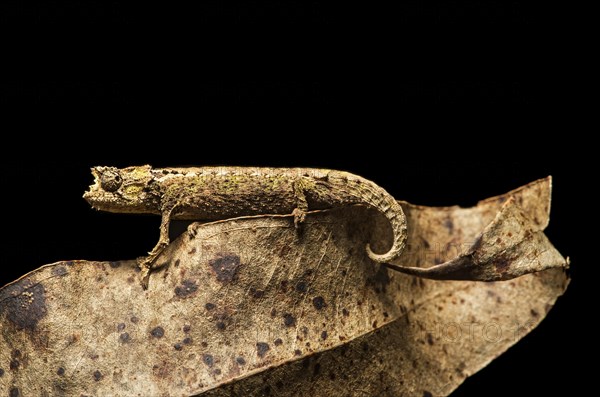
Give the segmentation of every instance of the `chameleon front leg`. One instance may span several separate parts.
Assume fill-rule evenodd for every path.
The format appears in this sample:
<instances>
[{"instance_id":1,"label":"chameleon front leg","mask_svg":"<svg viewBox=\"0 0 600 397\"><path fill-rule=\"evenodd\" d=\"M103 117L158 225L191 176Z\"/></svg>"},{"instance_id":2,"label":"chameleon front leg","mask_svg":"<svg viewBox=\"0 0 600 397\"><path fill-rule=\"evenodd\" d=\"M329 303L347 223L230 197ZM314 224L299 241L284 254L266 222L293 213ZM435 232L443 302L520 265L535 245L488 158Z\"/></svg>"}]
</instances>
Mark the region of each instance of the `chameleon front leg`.
<instances>
[{"instance_id":1,"label":"chameleon front leg","mask_svg":"<svg viewBox=\"0 0 600 397\"><path fill-rule=\"evenodd\" d=\"M172 212L174 207L162 210L162 216L160 228L160 235L159 240L148 256L141 259L138 265L141 270L141 284L144 289L148 289L149 277L151 272L155 267L155 260L170 242L169 235L169 228Z\"/></svg>"}]
</instances>

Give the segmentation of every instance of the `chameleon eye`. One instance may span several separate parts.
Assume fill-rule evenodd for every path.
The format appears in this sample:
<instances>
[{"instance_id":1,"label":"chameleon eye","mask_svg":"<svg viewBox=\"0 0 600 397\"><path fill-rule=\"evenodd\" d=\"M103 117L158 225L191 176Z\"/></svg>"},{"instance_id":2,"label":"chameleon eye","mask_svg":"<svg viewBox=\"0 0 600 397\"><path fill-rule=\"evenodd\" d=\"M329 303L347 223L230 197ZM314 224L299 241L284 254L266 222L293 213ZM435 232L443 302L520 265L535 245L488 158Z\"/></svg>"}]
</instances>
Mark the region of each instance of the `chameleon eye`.
<instances>
[{"instance_id":1,"label":"chameleon eye","mask_svg":"<svg viewBox=\"0 0 600 397\"><path fill-rule=\"evenodd\" d=\"M108 192L114 192L119 189L122 183L122 178L118 171L114 170L105 170L102 174L100 181L101 188Z\"/></svg>"}]
</instances>

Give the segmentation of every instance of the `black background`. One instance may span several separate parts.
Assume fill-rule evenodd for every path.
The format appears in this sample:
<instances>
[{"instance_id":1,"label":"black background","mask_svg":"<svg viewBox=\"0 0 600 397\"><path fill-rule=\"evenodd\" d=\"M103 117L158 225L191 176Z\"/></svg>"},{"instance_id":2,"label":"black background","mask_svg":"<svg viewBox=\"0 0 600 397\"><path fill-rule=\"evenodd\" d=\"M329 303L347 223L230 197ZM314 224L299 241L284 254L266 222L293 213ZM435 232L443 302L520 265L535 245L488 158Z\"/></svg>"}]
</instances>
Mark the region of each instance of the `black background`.
<instances>
[{"instance_id":1,"label":"black background","mask_svg":"<svg viewBox=\"0 0 600 397\"><path fill-rule=\"evenodd\" d=\"M587 219L583 172L589 169L586 141L577 139L572 118L565 112L570 99L564 96L564 70L555 63L560 45L546 7L520 2L406 2L394 6L351 3L247 2L242 6L207 0L194 8L152 3L137 8L118 1L107 4L96 2L27 3L6 0L0 6L0 14L13 37L3 54L10 71L3 74L0 84L0 101L7 112L2 149L0 181L4 231L0 286L44 264L70 259L109 260L142 256L157 239L159 218L93 212L81 196L92 181L89 168L95 165L247 165L320 167L347 170L377 182L397 198L424 205L474 205L478 200L502 193L547 175L554 175L552 214L547 234L560 252L571 257L573 280L568 291L537 329L458 389L453 396L549 394L578 388L585 382L578 355L589 350L589 325L579 312L593 279L585 273L583 232L579 225Z\"/></svg>"}]
</instances>

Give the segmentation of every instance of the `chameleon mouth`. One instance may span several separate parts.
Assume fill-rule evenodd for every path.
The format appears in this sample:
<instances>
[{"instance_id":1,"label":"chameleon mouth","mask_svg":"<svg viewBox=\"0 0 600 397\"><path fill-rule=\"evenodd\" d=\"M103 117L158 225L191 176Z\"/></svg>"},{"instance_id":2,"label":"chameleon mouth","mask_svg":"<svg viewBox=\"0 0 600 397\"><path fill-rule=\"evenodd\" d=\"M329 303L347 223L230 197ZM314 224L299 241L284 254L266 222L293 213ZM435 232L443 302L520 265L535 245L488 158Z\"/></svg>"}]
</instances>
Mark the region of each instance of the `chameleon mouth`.
<instances>
[{"instance_id":1,"label":"chameleon mouth","mask_svg":"<svg viewBox=\"0 0 600 397\"><path fill-rule=\"evenodd\" d=\"M93 184L89 186L88 190L84 192L83 198L87 200L88 200L93 192L98 190L99 186L99 178L98 174L94 168L91 169L94 179Z\"/></svg>"}]
</instances>

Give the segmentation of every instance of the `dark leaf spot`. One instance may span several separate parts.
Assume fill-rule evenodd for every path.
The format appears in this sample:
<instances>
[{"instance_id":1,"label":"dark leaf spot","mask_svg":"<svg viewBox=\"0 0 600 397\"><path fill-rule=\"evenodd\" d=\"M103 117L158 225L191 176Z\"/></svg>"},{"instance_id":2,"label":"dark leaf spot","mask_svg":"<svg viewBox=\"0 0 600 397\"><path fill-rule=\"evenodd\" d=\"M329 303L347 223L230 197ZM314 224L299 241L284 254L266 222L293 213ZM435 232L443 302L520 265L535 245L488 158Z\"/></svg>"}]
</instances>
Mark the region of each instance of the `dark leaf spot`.
<instances>
[{"instance_id":1,"label":"dark leaf spot","mask_svg":"<svg viewBox=\"0 0 600 397\"><path fill-rule=\"evenodd\" d=\"M183 349L183 345L181 343L177 343L174 345L174 349L178 351L181 351Z\"/></svg>"},{"instance_id":2,"label":"dark leaf spot","mask_svg":"<svg viewBox=\"0 0 600 397\"><path fill-rule=\"evenodd\" d=\"M324 340L326 340L328 336L328 335L327 331L322 331L321 335L321 339Z\"/></svg>"},{"instance_id":3,"label":"dark leaf spot","mask_svg":"<svg viewBox=\"0 0 600 397\"><path fill-rule=\"evenodd\" d=\"M191 329L191 326L189 325L184 325L183 330L184 333L188 333Z\"/></svg>"},{"instance_id":4,"label":"dark leaf spot","mask_svg":"<svg viewBox=\"0 0 600 397\"><path fill-rule=\"evenodd\" d=\"M246 363L245 359L242 357L237 357L236 360L237 364L241 365L245 365Z\"/></svg>"},{"instance_id":5,"label":"dark leaf spot","mask_svg":"<svg viewBox=\"0 0 600 397\"><path fill-rule=\"evenodd\" d=\"M301 293L305 293L307 290L307 286L305 282L303 281L301 281L297 283L295 288L297 289L295 290Z\"/></svg>"},{"instance_id":6,"label":"dark leaf spot","mask_svg":"<svg viewBox=\"0 0 600 397\"><path fill-rule=\"evenodd\" d=\"M302 351L298 349L297 348L294 352L294 353L296 356L300 356L302 355Z\"/></svg>"},{"instance_id":7,"label":"dark leaf spot","mask_svg":"<svg viewBox=\"0 0 600 397\"><path fill-rule=\"evenodd\" d=\"M180 261L181 263L180 259L177 259L174 264L174 267L179 267L180 265Z\"/></svg>"},{"instance_id":8,"label":"dark leaf spot","mask_svg":"<svg viewBox=\"0 0 600 397\"><path fill-rule=\"evenodd\" d=\"M21 330L34 331L38 323L47 313L45 297L45 289L41 283L32 285L30 280L23 279L15 283L0 289L0 315L6 312L6 319L15 325L17 329Z\"/></svg>"},{"instance_id":9,"label":"dark leaf spot","mask_svg":"<svg viewBox=\"0 0 600 397\"><path fill-rule=\"evenodd\" d=\"M509 259L504 257L497 258L494 264L498 273L502 274L508 271L511 263Z\"/></svg>"},{"instance_id":10,"label":"dark leaf spot","mask_svg":"<svg viewBox=\"0 0 600 397\"><path fill-rule=\"evenodd\" d=\"M202 343L201 341L201 346L205 348L208 346L208 343L204 341Z\"/></svg>"},{"instance_id":11,"label":"dark leaf spot","mask_svg":"<svg viewBox=\"0 0 600 397\"><path fill-rule=\"evenodd\" d=\"M274 308L273 307L270 313L271 317L275 317L277 313L276 309Z\"/></svg>"},{"instance_id":12,"label":"dark leaf spot","mask_svg":"<svg viewBox=\"0 0 600 397\"><path fill-rule=\"evenodd\" d=\"M111 261L109 264L111 268L119 268L121 265L121 263L117 261Z\"/></svg>"},{"instance_id":13,"label":"dark leaf spot","mask_svg":"<svg viewBox=\"0 0 600 397\"><path fill-rule=\"evenodd\" d=\"M257 352L257 353L259 357L263 358L270 349L270 348L269 344L262 342L258 342L257 344L256 342Z\"/></svg>"},{"instance_id":14,"label":"dark leaf spot","mask_svg":"<svg viewBox=\"0 0 600 397\"><path fill-rule=\"evenodd\" d=\"M187 253L190 255L195 254L197 250L196 247L194 247Z\"/></svg>"},{"instance_id":15,"label":"dark leaf spot","mask_svg":"<svg viewBox=\"0 0 600 397\"><path fill-rule=\"evenodd\" d=\"M283 342L281 338L277 338L274 342L275 346L278 346L282 345Z\"/></svg>"},{"instance_id":16,"label":"dark leaf spot","mask_svg":"<svg viewBox=\"0 0 600 397\"><path fill-rule=\"evenodd\" d=\"M451 234L453 233L454 225L452 220L448 218L444 221L444 225L448 230L449 234Z\"/></svg>"},{"instance_id":17,"label":"dark leaf spot","mask_svg":"<svg viewBox=\"0 0 600 397\"><path fill-rule=\"evenodd\" d=\"M0 376L1 378L4 374L5 373L4 369L0 368Z\"/></svg>"},{"instance_id":18,"label":"dark leaf spot","mask_svg":"<svg viewBox=\"0 0 600 397\"><path fill-rule=\"evenodd\" d=\"M284 322L285 326L289 327L297 325L296 324L296 319L291 314L287 313L283 315L284 319Z\"/></svg>"},{"instance_id":19,"label":"dark leaf spot","mask_svg":"<svg viewBox=\"0 0 600 397\"><path fill-rule=\"evenodd\" d=\"M20 397L20 392L18 388L14 387L10 389L9 397Z\"/></svg>"},{"instance_id":20,"label":"dark leaf spot","mask_svg":"<svg viewBox=\"0 0 600 397\"><path fill-rule=\"evenodd\" d=\"M434 343L433 337L432 334L428 333L427 336L427 342L429 345L433 345Z\"/></svg>"},{"instance_id":21,"label":"dark leaf spot","mask_svg":"<svg viewBox=\"0 0 600 397\"><path fill-rule=\"evenodd\" d=\"M62 367L59 367L57 371L57 375L61 376L64 375L65 371L66 370Z\"/></svg>"},{"instance_id":22,"label":"dark leaf spot","mask_svg":"<svg viewBox=\"0 0 600 397\"><path fill-rule=\"evenodd\" d=\"M125 323L120 323L117 325L117 329L119 333L120 332L124 330L126 326Z\"/></svg>"},{"instance_id":23,"label":"dark leaf spot","mask_svg":"<svg viewBox=\"0 0 600 397\"><path fill-rule=\"evenodd\" d=\"M214 359L212 355L208 354L203 354L202 359L203 363L209 367L213 367L214 363Z\"/></svg>"},{"instance_id":24,"label":"dark leaf spot","mask_svg":"<svg viewBox=\"0 0 600 397\"><path fill-rule=\"evenodd\" d=\"M96 381L100 381L103 377L103 376L100 371L96 370L93 374L94 380Z\"/></svg>"},{"instance_id":25,"label":"dark leaf spot","mask_svg":"<svg viewBox=\"0 0 600 397\"><path fill-rule=\"evenodd\" d=\"M214 271L216 275L217 280L225 284L229 283L235 280L240 266L240 257L234 254L222 254L224 253L218 255L215 259L209 260L209 264Z\"/></svg>"},{"instance_id":26,"label":"dark leaf spot","mask_svg":"<svg viewBox=\"0 0 600 397\"><path fill-rule=\"evenodd\" d=\"M153 337L158 338L162 338L164 335L164 330L162 327L158 326L153 329L150 332Z\"/></svg>"},{"instance_id":27,"label":"dark leaf spot","mask_svg":"<svg viewBox=\"0 0 600 397\"><path fill-rule=\"evenodd\" d=\"M258 299L264 297L265 292L262 290L257 290L253 287L251 288L250 289L250 293L253 298Z\"/></svg>"},{"instance_id":28,"label":"dark leaf spot","mask_svg":"<svg viewBox=\"0 0 600 397\"><path fill-rule=\"evenodd\" d=\"M220 375L222 373L221 369L218 368L214 370L214 374L216 375Z\"/></svg>"},{"instance_id":29,"label":"dark leaf spot","mask_svg":"<svg viewBox=\"0 0 600 397\"><path fill-rule=\"evenodd\" d=\"M206 303L205 305L205 309L210 311L211 310L215 309L216 305L212 303Z\"/></svg>"},{"instance_id":30,"label":"dark leaf spot","mask_svg":"<svg viewBox=\"0 0 600 397\"><path fill-rule=\"evenodd\" d=\"M343 316L347 316L345 317L349 316L349 311L347 309L343 308L342 311Z\"/></svg>"},{"instance_id":31,"label":"dark leaf spot","mask_svg":"<svg viewBox=\"0 0 600 397\"><path fill-rule=\"evenodd\" d=\"M187 337L183 339L183 343L187 345L192 344L192 339L193 338Z\"/></svg>"},{"instance_id":32,"label":"dark leaf spot","mask_svg":"<svg viewBox=\"0 0 600 397\"><path fill-rule=\"evenodd\" d=\"M122 343L129 343L131 339L129 334L126 332L121 334L120 333L119 340Z\"/></svg>"},{"instance_id":33,"label":"dark leaf spot","mask_svg":"<svg viewBox=\"0 0 600 397\"><path fill-rule=\"evenodd\" d=\"M9 365L9 369L13 371L19 370L18 369L20 365L20 362L18 360L14 359L10 361Z\"/></svg>"},{"instance_id":34,"label":"dark leaf spot","mask_svg":"<svg viewBox=\"0 0 600 397\"><path fill-rule=\"evenodd\" d=\"M140 320L136 317L134 316L130 318L130 320L132 323L136 323Z\"/></svg>"},{"instance_id":35,"label":"dark leaf spot","mask_svg":"<svg viewBox=\"0 0 600 397\"><path fill-rule=\"evenodd\" d=\"M67 274L68 272L66 268L62 266L57 266L52 269L51 274L54 276L63 276Z\"/></svg>"},{"instance_id":36,"label":"dark leaf spot","mask_svg":"<svg viewBox=\"0 0 600 397\"><path fill-rule=\"evenodd\" d=\"M216 325L217 329L222 330L220 331L225 330L226 326L226 324L224 322L220 321L216 323Z\"/></svg>"},{"instance_id":37,"label":"dark leaf spot","mask_svg":"<svg viewBox=\"0 0 600 397\"><path fill-rule=\"evenodd\" d=\"M432 393L431 393L428 391L424 391L423 393L423 397L433 397Z\"/></svg>"},{"instance_id":38,"label":"dark leaf spot","mask_svg":"<svg viewBox=\"0 0 600 397\"><path fill-rule=\"evenodd\" d=\"M184 280L183 279L182 285L175 288L175 295L180 298L186 298L190 296L195 293L198 289L198 287L195 281L188 279Z\"/></svg>"},{"instance_id":39,"label":"dark leaf spot","mask_svg":"<svg viewBox=\"0 0 600 397\"><path fill-rule=\"evenodd\" d=\"M326 305L324 298L322 296L318 296L314 298L313 299L313 306L318 310L319 310L323 309Z\"/></svg>"},{"instance_id":40,"label":"dark leaf spot","mask_svg":"<svg viewBox=\"0 0 600 397\"><path fill-rule=\"evenodd\" d=\"M539 314L536 310L532 309L531 308L530 312L533 317L537 317Z\"/></svg>"}]
</instances>

